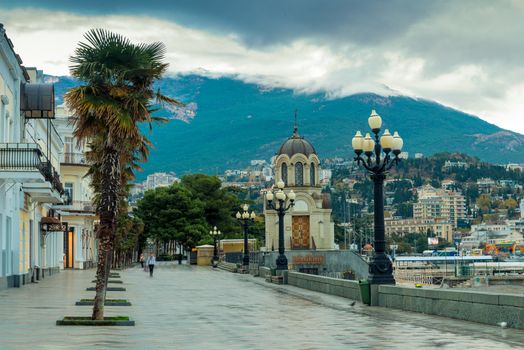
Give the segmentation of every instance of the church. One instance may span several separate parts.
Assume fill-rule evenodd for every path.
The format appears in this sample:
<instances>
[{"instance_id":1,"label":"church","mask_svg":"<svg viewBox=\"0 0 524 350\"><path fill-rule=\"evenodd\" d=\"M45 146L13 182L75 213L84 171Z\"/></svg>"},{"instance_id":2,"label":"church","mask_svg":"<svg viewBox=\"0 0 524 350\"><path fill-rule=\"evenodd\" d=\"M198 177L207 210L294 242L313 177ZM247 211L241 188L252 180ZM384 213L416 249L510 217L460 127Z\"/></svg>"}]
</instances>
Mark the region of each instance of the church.
<instances>
[{"instance_id":1,"label":"church","mask_svg":"<svg viewBox=\"0 0 524 350\"><path fill-rule=\"evenodd\" d=\"M284 192L294 191L296 195L295 205L285 214L284 231L285 250L328 250L335 249L334 236L334 224L331 220L331 203L329 193L321 193L320 176L320 160L312 144L297 133L299 128L295 125L293 134L282 144L275 157L274 163L275 175L275 182L282 180L285 184ZM278 250L278 217L276 211L264 207L266 235L265 233L265 245L267 250Z\"/></svg>"}]
</instances>

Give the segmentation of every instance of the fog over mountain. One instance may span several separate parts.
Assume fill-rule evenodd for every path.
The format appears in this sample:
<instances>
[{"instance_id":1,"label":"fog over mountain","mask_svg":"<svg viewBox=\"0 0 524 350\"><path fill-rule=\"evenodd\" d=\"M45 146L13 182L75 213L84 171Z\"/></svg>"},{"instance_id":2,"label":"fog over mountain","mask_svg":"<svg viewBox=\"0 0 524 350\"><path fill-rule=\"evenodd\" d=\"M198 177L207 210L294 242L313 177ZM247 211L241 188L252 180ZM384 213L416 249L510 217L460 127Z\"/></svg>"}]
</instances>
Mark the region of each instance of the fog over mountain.
<instances>
[{"instance_id":1,"label":"fog over mountain","mask_svg":"<svg viewBox=\"0 0 524 350\"><path fill-rule=\"evenodd\" d=\"M181 76L165 78L158 84L164 94L178 98L187 104L185 108L164 112L174 119L169 123L155 126L150 137L155 147L139 178L156 171L174 171L181 175L190 172L203 172L213 174L232 168L245 167L251 159L268 159L275 153L282 142L292 134L294 109L298 109L299 133L313 143L321 158L332 157L348 157L352 155L351 140L356 130L368 131L367 118L373 108L384 118L384 128L397 129L404 139L405 150L412 156L418 152L429 155L439 152L462 152L495 163L521 162L524 149L524 135L502 129L476 117L431 101L398 95L384 96L368 93L358 94L342 98L329 98L322 94L301 94L288 89L269 88L264 86L246 83L233 78L212 78L196 75ZM56 84L56 94L59 104L66 89L77 83L69 77L50 77Z\"/></svg>"}]
</instances>

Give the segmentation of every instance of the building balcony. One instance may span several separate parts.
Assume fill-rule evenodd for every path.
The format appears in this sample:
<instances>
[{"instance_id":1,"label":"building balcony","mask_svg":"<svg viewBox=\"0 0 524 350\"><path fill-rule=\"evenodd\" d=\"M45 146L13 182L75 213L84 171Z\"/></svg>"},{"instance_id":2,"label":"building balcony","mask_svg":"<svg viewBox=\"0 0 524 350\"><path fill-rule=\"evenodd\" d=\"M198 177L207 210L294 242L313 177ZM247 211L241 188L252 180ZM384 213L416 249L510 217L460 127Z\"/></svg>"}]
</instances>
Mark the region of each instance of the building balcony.
<instances>
[{"instance_id":1,"label":"building balcony","mask_svg":"<svg viewBox=\"0 0 524 350\"><path fill-rule=\"evenodd\" d=\"M54 209L58 210L64 215L69 215L77 213L86 215L84 214L92 215L96 213L96 208L94 204L90 201L73 201L66 199L63 204L55 205Z\"/></svg>"},{"instance_id":2,"label":"building balcony","mask_svg":"<svg viewBox=\"0 0 524 350\"><path fill-rule=\"evenodd\" d=\"M87 162L86 155L83 153L73 153L70 152L62 154L60 161L62 165L72 165L89 166Z\"/></svg>"},{"instance_id":3,"label":"building balcony","mask_svg":"<svg viewBox=\"0 0 524 350\"><path fill-rule=\"evenodd\" d=\"M60 180L59 175L49 161L43 154L39 146L34 143L0 143L0 179L22 183L24 192L30 195L34 201L52 203L57 203L61 202L61 197L64 193L64 189Z\"/></svg>"},{"instance_id":4,"label":"building balcony","mask_svg":"<svg viewBox=\"0 0 524 350\"><path fill-rule=\"evenodd\" d=\"M44 177L44 182L36 183L35 182L23 183L23 191L30 195L33 200L43 203L62 203L62 197L65 193L64 188L60 180L59 175L49 161L45 160L41 165L41 170Z\"/></svg>"},{"instance_id":5,"label":"building balcony","mask_svg":"<svg viewBox=\"0 0 524 350\"><path fill-rule=\"evenodd\" d=\"M39 146L34 143L0 143L0 179L13 180L20 182L43 182L46 180L45 175L46 171L45 166L46 160Z\"/></svg>"}]
</instances>

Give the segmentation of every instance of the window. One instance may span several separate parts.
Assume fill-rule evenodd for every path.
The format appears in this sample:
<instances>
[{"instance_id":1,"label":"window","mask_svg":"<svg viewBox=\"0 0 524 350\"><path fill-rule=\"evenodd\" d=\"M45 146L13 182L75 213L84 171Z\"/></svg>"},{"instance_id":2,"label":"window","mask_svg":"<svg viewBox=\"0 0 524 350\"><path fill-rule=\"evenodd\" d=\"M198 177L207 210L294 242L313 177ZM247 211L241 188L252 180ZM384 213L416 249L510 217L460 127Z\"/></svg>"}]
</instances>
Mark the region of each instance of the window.
<instances>
[{"instance_id":1,"label":"window","mask_svg":"<svg viewBox=\"0 0 524 350\"><path fill-rule=\"evenodd\" d=\"M73 138L71 137L66 136L65 138L64 147L64 159L66 163L72 163L73 161Z\"/></svg>"},{"instance_id":2,"label":"window","mask_svg":"<svg viewBox=\"0 0 524 350\"><path fill-rule=\"evenodd\" d=\"M310 184L311 186L315 186L316 185L315 172L315 167L314 163L311 163L310 168Z\"/></svg>"},{"instance_id":3,"label":"window","mask_svg":"<svg viewBox=\"0 0 524 350\"><path fill-rule=\"evenodd\" d=\"M302 186L304 185L303 174L303 165L301 162L297 162L295 165L295 186Z\"/></svg>"},{"instance_id":4,"label":"window","mask_svg":"<svg viewBox=\"0 0 524 350\"><path fill-rule=\"evenodd\" d=\"M287 164L285 163L283 163L281 167L281 176L282 180L285 184L287 187L288 181L288 177Z\"/></svg>"},{"instance_id":5,"label":"window","mask_svg":"<svg viewBox=\"0 0 524 350\"><path fill-rule=\"evenodd\" d=\"M73 183L65 183L65 185L64 187L66 199L64 204L67 205L71 205L73 200Z\"/></svg>"}]
</instances>

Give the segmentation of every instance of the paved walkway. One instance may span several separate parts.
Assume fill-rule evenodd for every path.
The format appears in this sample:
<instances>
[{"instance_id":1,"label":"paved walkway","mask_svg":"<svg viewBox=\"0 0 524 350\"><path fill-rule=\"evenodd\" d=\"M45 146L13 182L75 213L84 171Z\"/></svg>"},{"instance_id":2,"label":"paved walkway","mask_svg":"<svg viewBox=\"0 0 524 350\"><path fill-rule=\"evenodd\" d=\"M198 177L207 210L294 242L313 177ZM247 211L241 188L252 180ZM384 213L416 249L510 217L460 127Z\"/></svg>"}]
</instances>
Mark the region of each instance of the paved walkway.
<instances>
[{"instance_id":1,"label":"paved walkway","mask_svg":"<svg viewBox=\"0 0 524 350\"><path fill-rule=\"evenodd\" d=\"M435 349L522 349L524 345L524 331L494 327L436 317L358 305L352 307L347 299L311 292L290 286L269 285L259 278L204 268L168 264L158 267L152 279L140 269L129 269L121 273L127 292L108 292L108 298L129 298L134 305L130 307L106 307L107 315L130 315L136 322L136 327L57 327L54 322L65 315L90 315L91 307L73 305L76 300L93 296L94 292L85 291L86 285L91 287L94 271L65 271L36 285L0 291L0 349L204 349Z\"/></svg>"}]
</instances>

